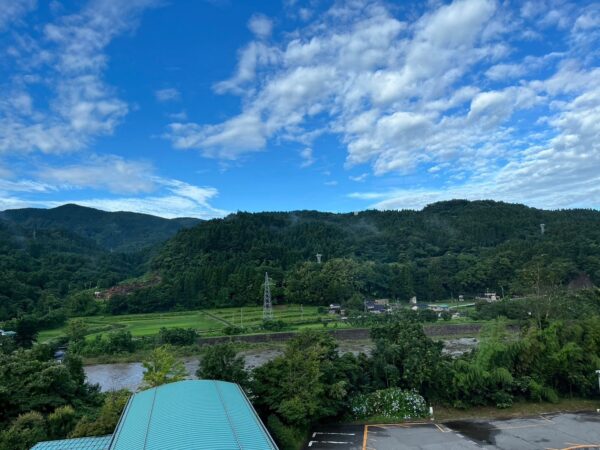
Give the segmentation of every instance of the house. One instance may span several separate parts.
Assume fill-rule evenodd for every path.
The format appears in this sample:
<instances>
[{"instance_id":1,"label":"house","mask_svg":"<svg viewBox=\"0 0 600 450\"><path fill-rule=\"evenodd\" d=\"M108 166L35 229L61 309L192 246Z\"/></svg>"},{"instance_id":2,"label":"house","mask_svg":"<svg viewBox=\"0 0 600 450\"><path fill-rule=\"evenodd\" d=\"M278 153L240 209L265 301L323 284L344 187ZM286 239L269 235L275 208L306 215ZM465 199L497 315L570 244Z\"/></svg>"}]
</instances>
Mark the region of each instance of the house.
<instances>
[{"instance_id":1,"label":"house","mask_svg":"<svg viewBox=\"0 0 600 450\"><path fill-rule=\"evenodd\" d=\"M389 299L377 299L373 300L373 302L375 305L386 306L386 307L389 306Z\"/></svg>"},{"instance_id":2,"label":"house","mask_svg":"<svg viewBox=\"0 0 600 450\"><path fill-rule=\"evenodd\" d=\"M497 301L500 299L495 292L487 292L482 294L481 294L476 297L476 300L482 301L493 302Z\"/></svg>"},{"instance_id":3,"label":"house","mask_svg":"<svg viewBox=\"0 0 600 450\"><path fill-rule=\"evenodd\" d=\"M331 314L341 314L341 305L339 304L330 304L328 313Z\"/></svg>"},{"instance_id":4,"label":"house","mask_svg":"<svg viewBox=\"0 0 600 450\"><path fill-rule=\"evenodd\" d=\"M241 388L236 384L222 381L208 380L186 380L160 386L137 393L131 396L112 435L41 442L35 445L31 450L176 450L185 449L204 450L227 449L252 449L277 450L277 446Z\"/></svg>"},{"instance_id":5,"label":"house","mask_svg":"<svg viewBox=\"0 0 600 450\"><path fill-rule=\"evenodd\" d=\"M429 304L428 303L427 308L435 312L440 312L447 311L449 310L449 306L446 304Z\"/></svg>"},{"instance_id":6,"label":"house","mask_svg":"<svg viewBox=\"0 0 600 450\"><path fill-rule=\"evenodd\" d=\"M13 331L5 331L0 329L0 336L12 337L16 336L17 333Z\"/></svg>"},{"instance_id":7,"label":"house","mask_svg":"<svg viewBox=\"0 0 600 450\"><path fill-rule=\"evenodd\" d=\"M375 301L365 301L365 311L369 313L378 314L384 314L392 310L390 307L386 305L380 304L375 303Z\"/></svg>"},{"instance_id":8,"label":"house","mask_svg":"<svg viewBox=\"0 0 600 450\"><path fill-rule=\"evenodd\" d=\"M429 305L425 303L420 303L414 302L416 303L412 304L410 309L414 311L429 309Z\"/></svg>"}]
</instances>

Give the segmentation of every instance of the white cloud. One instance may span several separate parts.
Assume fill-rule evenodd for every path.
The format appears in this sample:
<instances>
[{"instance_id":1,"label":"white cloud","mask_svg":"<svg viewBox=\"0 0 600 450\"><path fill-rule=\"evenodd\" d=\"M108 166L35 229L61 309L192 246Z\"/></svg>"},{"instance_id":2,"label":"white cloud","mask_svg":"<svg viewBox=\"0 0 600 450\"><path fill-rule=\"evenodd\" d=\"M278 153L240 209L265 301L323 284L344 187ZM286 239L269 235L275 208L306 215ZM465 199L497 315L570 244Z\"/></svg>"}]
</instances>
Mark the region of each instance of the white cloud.
<instances>
[{"instance_id":1,"label":"white cloud","mask_svg":"<svg viewBox=\"0 0 600 450\"><path fill-rule=\"evenodd\" d=\"M163 89L157 90L156 89L155 94L156 99L160 102L164 102L180 100L181 96L180 92L174 88L167 88Z\"/></svg>"},{"instance_id":2,"label":"white cloud","mask_svg":"<svg viewBox=\"0 0 600 450\"><path fill-rule=\"evenodd\" d=\"M87 166L54 169L47 181L40 181L25 179L10 181L0 179L0 210L29 207L54 207L67 203L75 203L108 211L130 211L150 214L168 218L181 217L195 217L205 219L227 215L227 211L215 207L210 204L218 195L218 190L212 187L194 185L180 180L159 177L151 173L132 174L133 180L127 184L123 173L101 174ZM111 175L116 187L108 190L121 195L109 196L105 194L99 196L89 195L89 189L104 191L110 182ZM77 198L72 198L70 192L78 190ZM103 179L93 179L98 175Z\"/></svg>"},{"instance_id":3,"label":"white cloud","mask_svg":"<svg viewBox=\"0 0 600 450\"><path fill-rule=\"evenodd\" d=\"M270 37L272 32L273 24L269 18L264 15L260 14L254 14L250 19L248 23L248 27L256 37L262 39Z\"/></svg>"},{"instance_id":4,"label":"white cloud","mask_svg":"<svg viewBox=\"0 0 600 450\"><path fill-rule=\"evenodd\" d=\"M21 18L36 7L36 0L0 0L0 33L6 29L12 24L21 20Z\"/></svg>"},{"instance_id":5,"label":"white cloud","mask_svg":"<svg viewBox=\"0 0 600 450\"><path fill-rule=\"evenodd\" d=\"M308 167L314 164L315 161L312 148L308 147L306 147L300 151L300 155L302 159L302 162L301 167L304 168Z\"/></svg>"},{"instance_id":6,"label":"white cloud","mask_svg":"<svg viewBox=\"0 0 600 450\"><path fill-rule=\"evenodd\" d=\"M80 164L67 165L59 167L43 167L37 174L37 178L53 184L62 190L89 188L122 194L146 193L154 191L156 187L153 174L154 170L150 163L142 161L129 161L114 155L92 156L87 162Z\"/></svg>"},{"instance_id":7,"label":"white cloud","mask_svg":"<svg viewBox=\"0 0 600 450\"><path fill-rule=\"evenodd\" d=\"M103 197L84 199L74 199L67 197L61 200L28 200L23 198L6 195L0 191L0 210L30 207L52 208L67 203L75 203L80 205L108 211L128 211L149 214L167 218L186 217L194 217L204 219L227 216L228 211L213 208L208 201L216 196L217 192L211 188L202 188L194 187L198 190L206 189L197 197L193 198L175 193L166 192L161 195L138 197L123 197L109 198Z\"/></svg>"},{"instance_id":8,"label":"white cloud","mask_svg":"<svg viewBox=\"0 0 600 450\"><path fill-rule=\"evenodd\" d=\"M349 179L356 182L364 182L367 178L369 174L367 173L363 173L357 176L350 176Z\"/></svg>"},{"instance_id":9,"label":"white cloud","mask_svg":"<svg viewBox=\"0 0 600 450\"><path fill-rule=\"evenodd\" d=\"M252 41L240 51L237 71L231 78L215 85L215 91L241 96L242 112L218 124L171 124L168 136L178 148L197 148L206 156L233 159L244 153L264 149L270 142L295 141L311 149L314 138L324 133L336 134L347 149L346 167L370 164L375 175L422 173L422 188L359 193L353 197L375 201L374 207L417 206L429 201L458 197L481 198L491 197L550 207L600 204L596 173L600 173L597 97L595 87L600 76L597 47L600 40L600 9L596 6L557 1L523 3L517 11L507 3L490 0L455 0L450 3L430 2L424 13L402 22L384 2L358 0L351 2L340 2L302 27L285 35L280 42ZM557 43L553 45L546 34L550 28ZM432 178L443 187L426 187Z\"/></svg>"},{"instance_id":10,"label":"white cloud","mask_svg":"<svg viewBox=\"0 0 600 450\"><path fill-rule=\"evenodd\" d=\"M30 29L30 34L17 34L8 50L11 64L12 81L0 91L0 153L40 151L46 153L64 153L84 148L97 136L110 135L128 112L129 106L118 97L115 89L104 82L103 73L107 65L106 47L118 35L135 27L138 17L143 10L155 4L156 0L136 0L125 2L114 0L97 0L88 4L78 13L61 17L43 27Z\"/></svg>"}]
</instances>

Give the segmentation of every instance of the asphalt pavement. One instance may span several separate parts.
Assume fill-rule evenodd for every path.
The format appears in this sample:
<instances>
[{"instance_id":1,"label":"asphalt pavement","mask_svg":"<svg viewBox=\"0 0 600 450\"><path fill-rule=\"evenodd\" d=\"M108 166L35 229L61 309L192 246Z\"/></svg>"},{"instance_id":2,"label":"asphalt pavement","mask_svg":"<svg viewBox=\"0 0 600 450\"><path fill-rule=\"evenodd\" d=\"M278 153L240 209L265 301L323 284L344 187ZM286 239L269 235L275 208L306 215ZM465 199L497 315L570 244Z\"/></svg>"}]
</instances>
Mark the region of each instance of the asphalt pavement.
<instances>
[{"instance_id":1,"label":"asphalt pavement","mask_svg":"<svg viewBox=\"0 0 600 450\"><path fill-rule=\"evenodd\" d=\"M315 428L305 448L312 450L336 449L345 450L468 450L476 449L499 450L568 450L600 449L600 413L583 412L579 413L546 414L533 417L503 420L480 420L437 422L420 422L397 424L357 425L332 425Z\"/></svg>"}]
</instances>

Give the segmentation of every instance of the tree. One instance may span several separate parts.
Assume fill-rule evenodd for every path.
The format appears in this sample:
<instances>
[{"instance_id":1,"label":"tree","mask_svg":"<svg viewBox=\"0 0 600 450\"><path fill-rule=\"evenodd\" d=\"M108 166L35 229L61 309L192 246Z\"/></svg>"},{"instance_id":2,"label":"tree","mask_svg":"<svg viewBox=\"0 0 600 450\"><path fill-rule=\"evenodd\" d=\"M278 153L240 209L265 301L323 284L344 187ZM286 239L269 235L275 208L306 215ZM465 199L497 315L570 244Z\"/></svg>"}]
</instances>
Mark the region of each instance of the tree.
<instances>
[{"instance_id":1,"label":"tree","mask_svg":"<svg viewBox=\"0 0 600 450\"><path fill-rule=\"evenodd\" d=\"M163 384L169 383L182 380L188 375L182 362L176 359L170 346L165 345L160 347L155 348L152 352L149 359L143 362L143 366L145 370L143 377L143 388L149 388L159 386Z\"/></svg>"},{"instance_id":2,"label":"tree","mask_svg":"<svg viewBox=\"0 0 600 450\"><path fill-rule=\"evenodd\" d=\"M97 413L84 416L77 424L74 430L70 433L70 437L99 436L113 433L124 408L132 394L126 389L121 390L107 393L101 408Z\"/></svg>"},{"instance_id":3,"label":"tree","mask_svg":"<svg viewBox=\"0 0 600 450\"><path fill-rule=\"evenodd\" d=\"M426 397L431 388L442 359L442 353L443 343L435 342L425 335L421 324L407 318L400 318L395 322L376 326L371 329L371 336L377 345L372 353L373 367L373 377L376 388L398 387L417 390Z\"/></svg>"},{"instance_id":4,"label":"tree","mask_svg":"<svg viewBox=\"0 0 600 450\"><path fill-rule=\"evenodd\" d=\"M275 414L286 424L299 429L303 429L316 420L337 415L345 406L352 387L350 381L350 373L358 373L359 368L356 364L349 368L347 359L342 363L338 355L335 342L330 335L306 329L288 342L284 354L254 370L251 390L260 409L269 414Z\"/></svg>"},{"instance_id":5,"label":"tree","mask_svg":"<svg viewBox=\"0 0 600 450\"><path fill-rule=\"evenodd\" d=\"M16 331L15 341L17 345L26 348L30 348L36 340L39 329L39 325L38 321L34 318L30 316L25 316L17 320L16 325L15 331Z\"/></svg>"},{"instance_id":6,"label":"tree","mask_svg":"<svg viewBox=\"0 0 600 450\"><path fill-rule=\"evenodd\" d=\"M47 422L48 437L51 439L60 439L68 435L74 428L77 422L77 417L74 409L71 405L66 405L55 409L52 413L48 415L46 420Z\"/></svg>"},{"instance_id":7,"label":"tree","mask_svg":"<svg viewBox=\"0 0 600 450\"><path fill-rule=\"evenodd\" d=\"M47 438L45 427L45 421L43 416L38 412L33 411L21 415L13 422L9 429L0 434L0 448L14 450L29 450L34 444Z\"/></svg>"},{"instance_id":8,"label":"tree","mask_svg":"<svg viewBox=\"0 0 600 450\"><path fill-rule=\"evenodd\" d=\"M196 373L199 378L220 380L233 382L245 386L248 380L248 375L245 369L245 361L243 357L237 356L234 345L230 343L225 343L207 347L203 352L202 358L200 362L200 366Z\"/></svg>"},{"instance_id":9,"label":"tree","mask_svg":"<svg viewBox=\"0 0 600 450\"><path fill-rule=\"evenodd\" d=\"M197 336L197 331L191 328L186 329L182 328L164 328L164 327L159 330L158 340L160 344L166 344L178 346L192 345L195 341Z\"/></svg>"},{"instance_id":10,"label":"tree","mask_svg":"<svg viewBox=\"0 0 600 450\"><path fill-rule=\"evenodd\" d=\"M66 334L70 342L77 343L83 341L85 337L88 332L88 327L86 323L83 319L74 319L69 321L66 330Z\"/></svg>"}]
</instances>

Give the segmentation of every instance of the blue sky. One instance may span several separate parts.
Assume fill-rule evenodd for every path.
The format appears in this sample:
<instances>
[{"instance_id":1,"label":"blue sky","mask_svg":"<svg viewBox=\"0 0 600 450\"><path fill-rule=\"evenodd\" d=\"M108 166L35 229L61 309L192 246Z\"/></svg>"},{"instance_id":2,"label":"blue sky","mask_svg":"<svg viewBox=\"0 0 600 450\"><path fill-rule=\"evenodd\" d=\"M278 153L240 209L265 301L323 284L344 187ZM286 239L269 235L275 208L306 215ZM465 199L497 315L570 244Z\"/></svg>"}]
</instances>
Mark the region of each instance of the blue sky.
<instances>
[{"instance_id":1,"label":"blue sky","mask_svg":"<svg viewBox=\"0 0 600 450\"><path fill-rule=\"evenodd\" d=\"M165 216L219 217L234 211L313 209L336 211L419 208L436 201L456 198L504 200L543 208L600 207L600 6L597 2L460 0L419 2L287 0L262 1L208 0L203 1L119 0L64 1L0 0L0 208L51 207L70 201L107 210L130 210Z\"/></svg>"}]
</instances>

